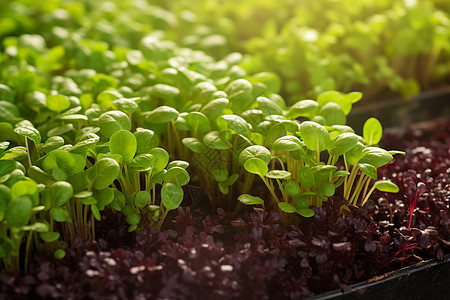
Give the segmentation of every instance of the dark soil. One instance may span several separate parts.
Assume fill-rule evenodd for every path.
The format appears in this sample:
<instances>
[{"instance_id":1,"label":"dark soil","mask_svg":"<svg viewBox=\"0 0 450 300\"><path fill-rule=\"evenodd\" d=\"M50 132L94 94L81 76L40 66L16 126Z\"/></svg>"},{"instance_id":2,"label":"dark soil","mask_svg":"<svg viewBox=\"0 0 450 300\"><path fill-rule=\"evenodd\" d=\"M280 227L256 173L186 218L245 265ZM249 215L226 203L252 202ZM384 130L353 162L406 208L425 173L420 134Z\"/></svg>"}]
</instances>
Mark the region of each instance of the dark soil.
<instances>
[{"instance_id":1,"label":"dark soil","mask_svg":"<svg viewBox=\"0 0 450 300\"><path fill-rule=\"evenodd\" d=\"M450 122L441 122L430 131L417 129L385 134L382 147L388 149L405 150L406 157L396 156L395 160L379 170L379 177L391 178L402 190L397 194L375 193L363 208L351 207L351 212L343 216L338 212L343 200L334 198L324 204L311 219L303 219L298 227L293 227L284 232L279 229L279 213L269 213L249 207L237 217L220 209L206 213L201 207L180 209L173 216L173 222L160 232L153 228L137 236L126 233L125 222L115 215L108 215L104 221L98 224L98 236L103 236L95 244L85 245L80 241L78 248L69 250L66 259L58 261L45 257L36 257L27 276L16 274L10 275L0 274L0 299L244 299L298 299L336 289L349 289L349 285L366 280L374 276L431 258L441 259L450 252ZM416 204L409 229L409 208Z\"/></svg>"}]
</instances>

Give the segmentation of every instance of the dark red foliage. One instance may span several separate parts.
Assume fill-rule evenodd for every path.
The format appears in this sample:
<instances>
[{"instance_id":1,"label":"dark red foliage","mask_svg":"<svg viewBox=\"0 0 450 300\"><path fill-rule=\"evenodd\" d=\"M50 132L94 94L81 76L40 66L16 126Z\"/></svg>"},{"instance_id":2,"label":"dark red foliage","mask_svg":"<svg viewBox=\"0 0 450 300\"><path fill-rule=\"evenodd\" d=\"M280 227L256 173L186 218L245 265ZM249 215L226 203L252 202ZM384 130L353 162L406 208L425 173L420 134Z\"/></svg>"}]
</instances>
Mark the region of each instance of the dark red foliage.
<instances>
[{"instance_id":1,"label":"dark red foliage","mask_svg":"<svg viewBox=\"0 0 450 300\"><path fill-rule=\"evenodd\" d=\"M341 199L333 198L315 211L314 217L301 220L299 226L283 231L279 227L280 214L247 207L242 215L236 216L221 209L208 217L200 210L179 209L174 221L163 232L151 227L140 235L130 237L125 228L117 228L117 220L112 216L105 222L100 223L98 231L105 238L86 248L81 260L76 259L76 251L68 251L68 258L58 262L36 257L28 276L0 274L0 299L243 299L298 299L336 289L349 289L350 285L423 259L441 258L450 253L450 221L449 217L450 197L450 123L446 122L433 132L409 131L402 134L386 134L383 147L407 151L406 157L396 156L395 160L379 170L380 177L391 178L402 190L397 194L375 193L363 208L351 207L344 217L340 213ZM114 223L117 231L108 231Z\"/></svg>"}]
</instances>

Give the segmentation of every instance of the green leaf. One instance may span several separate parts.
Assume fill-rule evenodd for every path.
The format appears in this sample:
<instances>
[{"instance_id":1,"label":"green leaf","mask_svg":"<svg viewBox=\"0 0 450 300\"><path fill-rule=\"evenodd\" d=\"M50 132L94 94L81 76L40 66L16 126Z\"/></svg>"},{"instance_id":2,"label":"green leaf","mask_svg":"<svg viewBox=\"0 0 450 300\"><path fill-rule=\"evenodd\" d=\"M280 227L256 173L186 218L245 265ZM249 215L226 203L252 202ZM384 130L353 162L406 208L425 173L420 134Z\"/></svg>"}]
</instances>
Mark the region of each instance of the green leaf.
<instances>
[{"instance_id":1,"label":"green leaf","mask_svg":"<svg viewBox=\"0 0 450 300\"><path fill-rule=\"evenodd\" d=\"M114 200L115 196L115 189L113 188L106 188L101 190L100 190L96 196L97 202L97 206L100 211L102 210Z\"/></svg>"},{"instance_id":2,"label":"green leaf","mask_svg":"<svg viewBox=\"0 0 450 300\"><path fill-rule=\"evenodd\" d=\"M91 197L87 197L85 198L81 198L79 199L82 204L87 205L97 204L97 200L95 198Z\"/></svg>"},{"instance_id":3,"label":"green leaf","mask_svg":"<svg viewBox=\"0 0 450 300\"><path fill-rule=\"evenodd\" d=\"M65 222L71 219L68 212L66 208L62 207L55 207L51 209L50 210L50 214L55 221L60 222Z\"/></svg>"},{"instance_id":4,"label":"green leaf","mask_svg":"<svg viewBox=\"0 0 450 300\"><path fill-rule=\"evenodd\" d=\"M191 94L191 99L196 103L204 104L213 98L214 93L218 91L215 85L210 82L206 81L204 81L197 83L193 88Z\"/></svg>"},{"instance_id":5,"label":"green leaf","mask_svg":"<svg viewBox=\"0 0 450 300\"><path fill-rule=\"evenodd\" d=\"M54 182L48 189L48 192L50 196L55 202L54 202L56 206L61 206L63 205L72 197L73 193L73 188L71 184L65 181L56 181L58 182Z\"/></svg>"},{"instance_id":6,"label":"green leaf","mask_svg":"<svg viewBox=\"0 0 450 300\"><path fill-rule=\"evenodd\" d=\"M227 183L222 181L218 183L219 189L222 194L227 195L229 192L229 186L226 184Z\"/></svg>"},{"instance_id":7,"label":"green leaf","mask_svg":"<svg viewBox=\"0 0 450 300\"><path fill-rule=\"evenodd\" d=\"M359 163L366 163L378 168L386 164L391 161L392 161L393 157L389 152L383 149L376 147L366 147L362 152L363 155L359 161Z\"/></svg>"},{"instance_id":8,"label":"green leaf","mask_svg":"<svg viewBox=\"0 0 450 300\"><path fill-rule=\"evenodd\" d=\"M308 190L312 188L314 185L314 173L311 167L304 167L300 169L298 173L298 178L302 187L303 187Z\"/></svg>"},{"instance_id":9,"label":"green leaf","mask_svg":"<svg viewBox=\"0 0 450 300\"><path fill-rule=\"evenodd\" d=\"M268 167L266 163L262 160L258 158L251 158L247 160L246 160L244 164L244 167L248 172L259 175L260 177L264 177L267 173L268 171Z\"/></svg>"},{"instance_id":10,"label":"green leaf","mask_svg":"<svg viewBox=\"0 0 450 300\"><path fill-rule=\"evenodd\" d=\"M62 249L57 249L54 253L54 257L57 259L62 259L66 256L66 252Z\"/></svg>"},{"instance_id":11,"label":"green leaf","mask_svg":"<svg viewBox=\"0 0 450 300\"><path fill-rule=\"evenodd\" d=\"M70 152L81 154L86 154L89 149L93 149L99 140L99 136L93 134L93 137L91 138L86 139L82 140L70 149Z\"/></svg>"},{"instance_id":12,"label":"green leaf","mask_svg":"<svg viewBox=\"0 0 450 300\"><path fill-rule=\"evenodd\" d=\"M41 142L41 137L40 133L36 128L29 126L25 126L23 127L16 127L14 130L16 133L27 138L28 138L33 141L37 144Z\"/></svg>"},{"instance_id":13,"label":"green leaf","mask_svg":"<svg viewBox=\"0 0 450 300\"><path fill-rule=\"evenodd\" d=\"M152 149L158 146L159 143L159 139L157 135L151 130L141 128L137 128L135 133L134 131L134 133L137 143L137 148L136 153L139 154L147 153Z\"/></svg>"},{"instance_id":14,"label":"green leaf","mask_svg":"<svg viewBox=\"0 0 450 300\"><path fill-rule=\"evenodd\" d=\"M207 132L210 128L209 119L203 114L199 112L189 112L185 118L192 132L202 133L202 134Z\"/></svg>"},{"instance_id":15,"label":"green leaf","mask_svg":"<svg viewBox=\"0 0 450 300\"><path fill-rule=\"evenodd\" d=\"M266 138L266 143L270 148L276 140L287 135L285 126L282 125L284 124L275 124L275 125L268 127L270 128L266 131L263 130L265 138ZM272 123L268 122L270 126L270 124Z\"/></svg>"},{"instance_id":16,"label":"green leaf","mask_svg":"<svg viewBox=\"0 0 450 300\"><path fill-rule=\"evenodd\" d=\"M296 212L296 208L292 205L286 202L279 202L278 205L279 209L284 212L288 213L292 213Z\"/></svg>"},{"instance_id":17,"label":"green leaf","mask_svg":"<svg viewBox=\"0 0 450 300\"><path fill-rule=\"evenodd\" d=\"M345 153L345 157L347 161L350 165L354 165L358 164L359 161L363 155L363 151L365 148L365 147L361 142L357 142L357 144L351 149L347 152Z\"/></svg>"},{"instance_id":18,"label":"green leaf","mask_svg":"<svg viewBox=\"0 0 450 300\"><path fill-rule=\"evenodd\" d=\"M172 210L178 208L181 203L183 199L184 194L183 189L179 186L175 184L171 183L165 183L162 188L161 191L161 195L162 203L167 210Z\"/></svg>"},{"instance_id":19,"label":"green leaf","mask_svg":"<svg viewBox=\"0 0 450 300\"><path fill-rule=\"evenodd\" d=\"M330 155L337 157L342 155L346 153L354 147L355 147L358 142L358 137L356 134L350 133L342 133L334 140L329 150Z\"/></svg>"},{"instance_id":20,"label":"green leaf","mask_svg":"<svg viewBox=\"0 0 450 300\"><path fill-rule=\"evenodd\" d=\"M153 174L155 174L163 170L167 165L169 161L169 154L164 149L157 147L158 148L153 148L150 152L154 159L153 168Z\"/></svg>"},{"instance_id":21,"label":"green leaf","mask_svg":"<svg viewBox=\"0 0 450 300\"><path fill-rule=\"evenodd\" d=\"M345 125L346 123L346 115L339 104L332 102L328 102L330 103L326 103L319 111L318 114L323 117L326 121L326 125Z\"/></svg>"},{"instance_id":22,"label":"green leaf","mask_svg":"<svg viewBox=\"0 0 450 300\"><path fill-rule=\"evenodd\" d=\"M264 205L264 202L260 197L252 196L248 194L243 194L238 197L238 199L239 201L246 205Z\"/></svg>"},{"instance_id":23,"label":"green leaf","mask_svg":"<svg viewBox=\"0 0 450 300\"><path fill-rule=\"evenodd\" d=\"M127 223L133 226L137 226L140 222L141 220L141 216L139 214L133 213L131 214L129 214L126 218ZM137 227L132 227L135 228ZM135 229L131 230L132 231Z\"/></svg>"},{"instance_id":24,"label":"green leaf","mask_svg":"<svg viewBox=\"0 0 450 300\"><path fill-rule=\"evenodd\" d=\"M363 127L363 136L365 140L366 140L368 145L374 145L378 144L382 137L383 129L381 123L375 118L373 117L368 119L365 123Z\"/></svg>"},{"instance_id":25,"label":"green leaf","mask_svg":"<svg viewBox=\"0 0 450 300\"><path fill-rule=\"evenodd\" d=\"M292 198L294 198L301 194L301 188L299 184L295 181L290 181L292 182L287 183L284 188L287 194Z\"/></svg>"},{"instance_id":26,"label":"green leaf","mask_svg":"<svg viewBox=\"0 0 450 300\"><path fill-rule=\"evenodd\" d=\"M72 114L68 115L60 116L59 119L60 120L71 122L76 121L88 121L88 119L85 115L79 114Z\"/></svg>"},{"instance_id":27,"label":"green leaf","mask_svg":"<svg viewBox=\"0 0 450 300\"><path fill-rule=\"evenodd\" d=\"M329 182L324 182L326 183L321 184L320 188L320 192L327 197L329 197L333 196L335 192L335 188L334 184Z\"/></svg>"},{"instance_id":28,"label":"green leaf","mask_svg":"<svg viewBox=\"0 0 450 300\"><path fill-rule=\"evenodd\" d=\"M234 133L237 134L242 134L246 135L249 130L251 129L251 125L241 117L236 115L228 114L229 115L224 115L220 116L217 120L217 124L221 130L221 131L230 130Z\"/></svg>"},{"instance_id":29,"label":"green leaf","mask_svg":"<svg viewBox=\"0 0 450 300\"><path fill-rule=\"evenodd\" d=\"M235 173L228 177L227 181L226 179L226 184L229 186L235 183L239 177L239 174Z\"/></svg>"},{"instance_id":30,"label":"green leaf","mask_svg":"<svg viewBox=\"0 0 450 300\"><path fill-rule=\"evenodd\" d=\"M8 204L11 200L10 189L8 186L1 184L0 185L0 222L4 219L4 215L6 208Z\"/></svg>"},{"instance_id":31,"label":"green leaf","mask_svg":"<svg viewBox=\"0 0 450 300\"><path fill-rule=\"evenodd\" d=\"M57 232L43 232L39 234L40 238L44 241L48 243L50 243L56 241L60 236L61 235Z\"/></svg>"},{"instance_id":32,"label":"green leaf","mask_svg":"<svg viewBox=\"0 0 450 300\"><path fill-rule=\"evenodd\" d=\"M150 91L152 97L160 98L165 100L169 100L174 98L180 94L180 90L175 87L169 85L163 84L154 84L156 85L152 86Z\"/></svg>"},{"instance_id":33,"label":"green leaf","mask_svg":"<svg viewBox=\"0 0 450 300\"><path fill-rule=\"evenodd\" d=\"M260 110L265 114L263 115L282 115L283 111L274 101L268 98L264 97L259 97L256 99Z\"/></svg>"},{"instance_id":34,"label":"green leaf","mask_svg":"<svg viewBox=\"0 0 450 300\"><path fill-rule=\"evenodd\" d=\"M0 82L0 99L3 100L11 102L13 102L14 98L14 96L13 92L9 86L4 84L1 84Z\"/></svg>"},{"instance_id":35,"label":"green leaf","mask_svg":"<svg viewBox=\"0 0 450 300\"><path fill-rule=\"evenodd\" d=\"M91 181L95 181L92 185L93 189L101 190L111 185L114 180L119 176L121 168L120 167L116 160L109 158L102 158L97 161L93 167L88 170L88 175Z\"/></svg>"},{"instance_id":36,"label":"green leaf","mask_svg":"<svg viewBox=\"0 0 450 300\"><path fill-rule=\"evenodd\" d=\"M306 121L300 124L300 134L303 141L308 149L314 151L318 150L319 151L325 150L328 146L330 142L330 136L327 130L321 125L315 122L310 121Z\"/></svg>"},{"instance_id":37,"label":"green leaf","mask_svg":"<svg viewBox=\"0 0 450 300\"><path fill-rule=\"evenodd\" d=\"M295 207L298 209L306 209L310 207L311 202L310 198L306 195L305 194L307 193L303 193L295 202Z\"/></svg>"},{"instance_id":38,"label":"green leaf","mask_svg":"<svg viewBox=\"0 0 450 300\"><path fill-rule=\"evenodd\" d=\"M10 143L11 142L4 141L6 142L0 142L0 159L3 155L4 150L5 150L9 147Z\"/></svg>"},{"instance_id":39,"label":"green leaf","mask_svg":"<svg viewBox=\"0 0 450 300\"><path fill-rule=\"evenodd\" d=\"M374 179L377 179L377 169L373 166L369 164L365 163L359 163L358 166L364 174L365 174L370 177Z\"/></svg>"},{"instance_id":40,"label":"green leaf","mask_svg":"<svg viewBox=\"0 0 450 300\"><path fill-rule=\"evenodd\" d=\"M125 111L129 113L133 113L133 112L138 110L139 108L138 103L137 105L136 100L139 100L139 98L120 98L115 100L114 100L111 102L115 108L119 109L120 110Z\"/></svg>"},{"instance_id":41,"label":"green leaf","mask_svg":"<svg viewBox=\"0 0 450 300\"><path fill-rule=\"evenodd\" d=\"M167 166L168 171L171 168L175 167L179 167L185 169L187 169L189 167L189 163L187 161L179 160L173 160L175 161L171 161Z\"/></svg>"},{"instance_id":42,"label":"green leaf","mask_svg":"<svg viewBox=\"0 0 450 300\"><path fill-rule=\"evenodd\" d=\"M44 145L43 145L38 149L38 153L48 153L64 145L64 140L62 137L58 136L53 136L48 138Z\"/></svg>"},{"instance_id":43,"label":"green leaf","mask_svg":"<svg viewBox=\"0 0 450 300\"><path fill-rule=\"evenodd\" d=\"M399 187L394 183L388 180L381 180L376 182L375 181L374 187L380 191L385 192L394 193L398 193L399 191Z\"/></svg>"},{"instance_id":44,"label":"green leaf","mask_svg":"<svg viewBox=\"0 0 450 300\"><path fill-rule=\"evenodd\" d=\"M255 100L253 96L253 89L252 85L248 80L242 79L238 79L231 82L225 89L225 93L227 94L232 106L233 111L238 114L239 114L246 110Z\"/></svg>"},{"instance_id":45,"label":"green leaf","mask_svg":"<svg viewBox=\"0 0 450 300\"><path fill-rule=\"evenodd\" d=\"M228 149L232 148L232 144L230 143L226 137L226 136L225 132L211 131L204 136L203 141L206 146L213 149Z\"/></svg>"},{"instance_id":46,"label":"green leaf","mask_svg":"<svg viewBox=\"0 0 450 300\"><path fill-rule=\"evenodd\" d=\"M206 146L199 140L195 138L184 138L183 137L182 142L187 148L196 153L202 153L206 148Z\"/></svg>"},{"instance_id":47,"label":"green leaf","mask_svg":"<svg viewBox=\"0 0 450 300\"><path fill-rule=\"evenodd\" d=\"M364 95L360 92L351 92L347 94L342 97L346 98L350 99L349 100L352 104L357 102L361 100L363 96Z\"/></svg>"},{"instance_id":48,"label":"green leaf","mask_svg":"<svg viewBox=\"0 0 450 300\"><path fill-rule=\"evenodd\" d=\"M267 165L268 165L271 159L271 154L269 150L263 146L255 145L254 146L250 146L241 151L240 155L239 156L239 161L243 166L248 159L256 158L261 160Z\"/></svg>"},{"instance_id":49,"label":"green leaf","mask_svg":"<svg viewBox=\"0 0 450 300\"><path fill-rule=\"evenodd\" d=\"M73 175L83 171L84 167L85 167L86 157L80 154L76 154L67 152L62 150L54 150L47 155L43 161L42 164L43 169L48 172L52 172L52 176L57 180L65 180L67 176Z\"/></svg>"},{"instance_id":50,"label":"green leaf","mask_svg":"<svg viewBox=\"0 0 450 300\"><path fill-rule=\"evenodd\" d=\"M2 101L0 97L0 122L11 122L20 117L20 113L19 110L15 104L6 101Z\"/></svg>"},{"instance_id":51,"label":"green leaf","mask_svg":"<svg viewBox=\"0 0 450 300\"><path fill-rule=\"evenodd\" d=\"M395 150L389 150L391 151L387 151L393 156L397 154L404 156L407 154L403 151Z\"/></svg>"},{"instance_id":52,"label":"green leaf","mask_svg":"<svg viewBox=\"0 0 450 300\"><path fill-rule=\"evenodd\" d=\"M127 165L131 167L136 168L136 171L140 172L144 171L148 171L153 167L154 159L152 155L150 154L138 154L134 159L127 163Z\"/></svg>"},{"instance_id":53,"label":"green leaf","mask_svg":"<svg viewBox=\"0 0 450 300\"><path fill-rule=\"evenodd\" d=\"M314 211L308 208L304 209L297 209L296 212L304 217L308 217L307 218L314 216Z\"/></svg>"},{"instance_id":54,"label":"green leaf","mask_svg":"<svg viewBox=\"0 0 450 300\"><path fill-rule=\"evenodd\" d=\"M223 111L227 106L229 104L229 100L225 98L219 98L211 101L203 107L200 111L202 113L210 120L214 120L221 115Z\"/></svg>"},{"instance_id":55,"label":"green leaf","mask_svg":"<svg viewBox=\"0 0 450 300\"><path fill-rule=\"evenodd\" d=\"M210 171L211 175L214 179L215 180L221 182L219 181L223 181L227 180L229 173L227 169L226 168L218 167L216 168L212 168Z\"/></svg>"},{"instance_id":56,"label":"green leaf","mask_svg":"<svg viewBox=\"0 0 450 300\"><path fill-rule=\"evenodd\" d=\"M22 230L27 231L43 232L47 232L49 229L49 224L46 222L35 222L35 223L28 226L24 226L23 225Z\"/></svg>"},{"instance_id":57,"label":"green leaf","mask_svg":"<svg viewBox=\"0 0 450 300\"><path fill-rule=\"evenodd\" d=\"M23 166L18 162L13 160L2 160L4 159L0 160L0 177L1 177L10 173L17 169L19 169L23 171L24 172L25 170Z\"/></svg>"},{"instance_id":58,"label":"green leaf","mask_svg":"<svg viewBox=\"0 0 450 300\"><path fill-rule=\"evenodd\" d=\"M55 136L59 136L74 130L74 128L73 124L69 123L62 126L55 127L51 129L47 132L47 136L50 137Z\"/></svg>"},{"instance_id":59,"label":"green leaf","mask_svg":"<svg viewBox=\"0 0 450 300\"><path fill-rule=\"evenodd\" d=\"M74 195L72 195L76 198L86 198L92 196L92 192L90 191L81 191L83 192L79 192Z\"/></svg>"},{"instance_id":60,"label":"green leaf","mask_svg":"<svg viewBox=\"0 0 450 300\"><path fill-rule=\"evenodd\" d=\"M19 181L13 184L11 188L11 198L14 199L20 196L25 195L32 195L36 193L37 191L37 183L31 180L27 180L25 181Z\"/></svg>"},{"instance_id":61,"label":"green leaf","mask_svg":"<svg viewBox=\"0 0 450 300\"><path fill-rule=\"evenodd\" d=\"M114 198L112 202L110 203L110 207L117 211L121 211L125 206L126 205L126 201L125 197L122 192L119 191L114 189Z\"/></svg>"},{"instance_id":62,"label":"green leaf","mask_svg":"<svg viewBox=\"0 0 450 300\"><path fill-rule=\"evenodd\" d=\"M286 180L290 179L291 175L291 173L286 171L280 170L270 170L265 176L269 178L276 179L281 179Z\"/></svg>"},{"instance_id":63,"label":"green leaf","mask_svg":"<svg viewBox=\"0 0 450 300\"><path fill-rule=\"evenodd\" d=\"M325 175L327 178L331 172L332 173L337 170L337 167L333 165L317 165L313 167L312 166L313 171L318 173L321 175Z\"/></svg>"},{"instance_id":64,"label":"green leaf","mask_svg":"<svg viewBox=\"0 0 450 300\"><path fill-rule=\"evenodd\" d=\"M146 112L142 114L146 116L146 120L151 123L167 123L177 118L179 114L179 113L175 108L168 106L160 106L155 109L149 112Z\"/></svg>"},{"instance_id":65,"label":"green leaf","mask_svg":"<svg viewBox=\"0 0 450 300\"><path fill-rule=\"evenodd\" d=\"M277 139L272 145L272 149L276 151L293 151L297 150L302 149L304 145L302 141L296 137L291 135L287 135Z\"/></svg>"},{"instance_id":66,"label":"green leaf","mask_svg":"<svg viewBox=\"0 0 450 300\"><path fill-rule=\"evenodd\" d=\"M97 221L101 221L101 215L99 210L96 204L91 204L90 209L91 207L91 211L94 217Z\"/></svg>"},{"instance_id":67,"label":"green leaf","mask_svg":"<svg viewBox=\"0 0 450 300\"><path fill-rule=\"evenodd\" d=\"M98 124L101 133L104 137L109 138L116 132L120 130L125 130L129 131L132 127L131 122L127 114L123 112L117 110L113 110L104 113L99 116L98 120Z\"/></svg>"},{"instance_id":68,"label":"green leaf","mask_svg":"<svg viewBox=\"0 0 450 300\"><path fill-rule=\"evenodd\" d=\"M337 91L330 90L332 91L325 91L318 95L317 100L318 103L321 107L330 102L338 103L339 101L343 96L343 94Z\"/></svg>"},{"instance_id":69,"label":"green leaf","mask_svg":"<svg viewBox=\"0 0 450 300\"><path fill-rule=\"evenodd\" d=\"M297 102L289 108L285 115L286 119L296 119L300 117L308 117L317 110L318 106L319 106L318 102L317 102L313 100L302 100Z\"/></svg>"},{"instance_id":70,"label":"green leaf","mask_svg":"<svg viewBox=\"0 0 450 300\"><path fill-rule=\"evenodd\" d=\"M134 204L138 209L142 209L143 208L147 205L149 205L151 201L151 197L149 192L145 191L139 191L135 196L134 200Z\"/></svg>"},{"instance_id":71,"label":"green leaf","mask_svg":"<svg viewBox=\"0 0 450 300\"><path fill-rule=\"evenodd\" d=\"M110 138L109 147L112 154L119 154L123 156L125 163L133 159L137 149L137 142L135 136L130 132L126 130L116 131Z\"/></svg>"},{"instance_id":72,"label":"green leaf","mask_svg":"<svg viewBox=\"0 0 450 300\"><path fill-rule=\"evenodd\" d=\"M159 172L156 172L158 173L152 175L151 180L154 183L163 184L164 178L164 176L167 171L167 170L164 169Z\"/></svg>"},{"instance_id":73,"label":"green leaf","mask_svg":"<svg viewBox=\"0 0 450 300\"><path fill-rule=\"evenodd\" d=\"M173 183L179 185L177 186L182 186L190 182L190 177L188 173L185 169L178 167L174 167L169 169L168 169L164 176L164 182L167 183Z\"/></svg>"},{"instance_id":74,"label":"green leaf","mask_svg":"<svg viewBox=\"0 0 450 300\"><path fill-rule=\"evenodd\" d=\"M7 206L4 217L7 222L10 226L17 227L21 227L27 225L32 215L32 203L31 199L27 196L20 196L11 200Z\"/></svg>"},{"instance_id":75,"label":"green leaf","mask_svg":"<svg viewBox=\"0 0 450 300\"><path fill-rule=\"evenodd\" d=\"M50 95L46 97L46 102L48 109L49 109L56 112L61 112L69 108L70 106L70 101L65 96L61 95L57 94L59 95Z\"/></svg>"}]
</instances>

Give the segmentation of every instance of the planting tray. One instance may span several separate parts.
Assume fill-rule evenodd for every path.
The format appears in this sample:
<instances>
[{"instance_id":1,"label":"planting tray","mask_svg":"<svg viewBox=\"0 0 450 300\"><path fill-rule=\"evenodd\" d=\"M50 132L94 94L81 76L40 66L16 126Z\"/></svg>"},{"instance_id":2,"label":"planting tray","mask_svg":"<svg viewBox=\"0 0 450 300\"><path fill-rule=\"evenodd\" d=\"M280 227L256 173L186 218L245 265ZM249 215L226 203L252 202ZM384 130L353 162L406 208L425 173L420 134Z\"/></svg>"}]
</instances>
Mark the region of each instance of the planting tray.
<instances>
[{"instance_id":1,"label":"planting tray","mask_svg":"<svg viewBox=\"0 0 450 300\"><path fill-rule=\"evenodd\" d=\"M398 99L386 102L378 103L368 106L358 108L356 104L348 116L347 124L356 130L361 130L364 123L369 117L376 117L382 123L384 128L401 127L405 128L409 125L426 121L447 118L450 116L450 86L446 86L439 89L428 91L420 94L409 99Z\"/></svg>"},{"instance_id":2,"label":"planting tray","mask_svg":"<svg viewBox=\"0 0 450 300\"><path fill-rule=\"evenodd\" d=\"M334 291L313 297L308 299L397 299L444 299L450 295L450 255L447 255L442 262L435 259L425 261L412 266L408 267L379 276L377 276L367 281L351 286L351 291L346 292L340 291Z\"/></svg>"}]
</instances>

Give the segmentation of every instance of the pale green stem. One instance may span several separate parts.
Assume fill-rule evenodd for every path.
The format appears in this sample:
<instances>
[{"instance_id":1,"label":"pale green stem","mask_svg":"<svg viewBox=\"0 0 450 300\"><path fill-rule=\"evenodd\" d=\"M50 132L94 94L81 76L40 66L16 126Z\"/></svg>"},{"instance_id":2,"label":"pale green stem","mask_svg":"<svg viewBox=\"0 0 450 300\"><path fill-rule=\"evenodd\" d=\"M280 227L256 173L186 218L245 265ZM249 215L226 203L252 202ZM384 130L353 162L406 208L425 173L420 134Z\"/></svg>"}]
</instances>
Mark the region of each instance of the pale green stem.
<instances>
[{"instance_id":1,"label":"pale green stem","mask_svg":"<svg viewBox=\"0 0 450 300\"><path fill-rule=\"evenodd\" d=\"M277 204L279 201L279 200L274 190L273 186L269 181L264 178L265 177L260 176L263 181L269 190L269 191L276 202Z\"/></svg>"},{"instance_id":2,"label":"pale green stem","mask_svg":"<svg viewBox=\"0 0 450 300\"><path fill-rule=\"evenodd\" d=\"M375 189L375 185L374 185L367 194L362 203L362 206L367 202L370 196L373 192Z\"/></svg>"},{"instance_id":3,"label":"pale green stem","mask_svg":"<svg viewBox=\"0 0 450 300\"><path fill-rule=\"evenodd\" d=\"M27 151L28 160L29 164L29 167L33 166L32 165L30 153L28 142L28 138L26 136L25 138L25 143Z\"/></svg>"},{"instance_id":4,"label":"pale green stem","mask_svg":"<svg viewBox=\"0 0 450 300\"><path fill-rule=\"evenodd\" d=\"M349 201L349 203L356 205L357 204L357 200L359 196L361 190L363 186L362 182L363 182L364 178L365 180L364 174L362 174L359 179L356 186L354 191L353 192L352 196Z\"/></svg>"}]
</instances>

